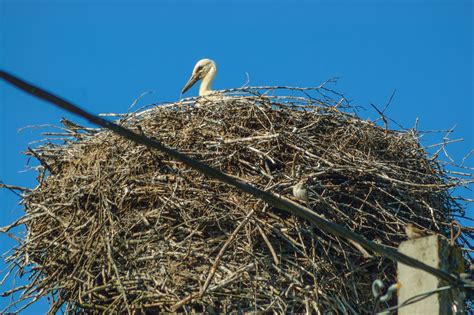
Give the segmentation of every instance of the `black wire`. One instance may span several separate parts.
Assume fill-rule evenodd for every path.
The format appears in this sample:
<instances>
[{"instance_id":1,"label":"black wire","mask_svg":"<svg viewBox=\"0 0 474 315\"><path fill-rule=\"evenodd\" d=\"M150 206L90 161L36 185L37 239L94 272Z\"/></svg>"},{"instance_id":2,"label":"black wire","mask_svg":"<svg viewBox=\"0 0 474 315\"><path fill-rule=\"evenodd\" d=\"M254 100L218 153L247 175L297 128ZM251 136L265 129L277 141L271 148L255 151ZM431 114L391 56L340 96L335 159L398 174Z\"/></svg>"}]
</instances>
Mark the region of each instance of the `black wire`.
<instances>
[{"instance_id":1,"label":"black wire","mask_svg":"<svg viewBox=\"0 0 474 315\"><path fill-rule=\"evenodd\" d=\"M376 311L380 303L380 297L381 296L377 297L372 310L371 315L375 315L376 313Z\"/></svg>"},{"instance_id":2,"label":"black wire","mask_svg":"<svg viewBox=\"0 0 474 315\"><path fill-rule=\"evenodd\" d=\"M458 279L446 272L428 265L388 247L371 242L364 237L345 228L335 223L322 218L312 211L288 200L275 195L269 192L263 191L248 183L236 179L206 164L185 155L180 152L170 148L158 141L136 133L126 128L96 116L65 100L0 69L0 78L26 92L34 96L44 100L88 120L92 123L103 127L113 131L123 137L135 142L160 151L196 170L208 176L219 180L237 188L280 209L307 220L311 222L325 232L334 234L343 238L350 239L375 252L392 260L427 272L450 283L454 284L458 283Z\"/></svg>"},{"instance_id":3,"label":"black wire","mask_svg":"<svg viewBox=\"0 0 474 315\"><path fill-rule=\"evenodd\" d=\"M420 301L432 295L443 291L448 290L459 288L474 288L474 285L457 285L455 286L448 286L440 287L436 289L415 295L406 300L400 304L397 305L386 309L383 311L376 314L383 314L387 312L393 311L398 309Z\"/></svg>"}]
</instances>

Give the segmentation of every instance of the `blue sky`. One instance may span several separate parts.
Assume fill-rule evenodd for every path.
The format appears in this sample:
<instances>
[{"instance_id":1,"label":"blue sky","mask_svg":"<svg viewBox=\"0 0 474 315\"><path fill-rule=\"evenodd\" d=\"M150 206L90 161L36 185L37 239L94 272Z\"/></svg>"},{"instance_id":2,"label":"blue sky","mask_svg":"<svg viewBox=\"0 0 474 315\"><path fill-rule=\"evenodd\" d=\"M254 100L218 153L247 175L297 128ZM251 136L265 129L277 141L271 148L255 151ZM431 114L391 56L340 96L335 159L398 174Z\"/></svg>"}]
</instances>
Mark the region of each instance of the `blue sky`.
<instances>
[{"instance_id":1,"label":"blue sky","mask_svg":"<svg viewBox=\"0 0 474 315\"><path fill-rule=\"evenodd\" d=\"M397 93L387 112L389 116L404 126L411 127L419 116L419 129L447 129L457 125L453 138L462 137L465 141L451 145L449 152L458 161L474 147L473 108L473 5L471 1L301 1L170 1L88 1L0 0L0 67L47 89L93 112L125 112L136 97L148 89L156 92L141 99L140 104L177 100L196 60L207 57L217 61L219 72L214 85L216 89L240 87L250 78L250 85L274 85L315 86L331 77L340 77L335 89L344 93L354 104L367 108L359 114L364 118L377 118L369 104L373 103L383 107L395 89ZM35 174L31 171L24 172L28 160L22 153L30 142L42 138L37 130L17 131L26 125L56 124L61 117L79 120L0 82L0 180L10 184L31 187L35 187ZM17 198L8 191L0 190L0 226L6 225L23 214ZM46 313L47 304L42 301L29 309L28 314ZM0 252L4 252L15 243L0 234ZM8 302L8 298L0 298L0 311ZM8 281L0 290L11 288L14 282ZM427 138L425 144L434 143L438 138ZM194 95L198 92L194 87L188 95ZM0 270L6 266L1 260Z\"/></svg>"}]
</instances>

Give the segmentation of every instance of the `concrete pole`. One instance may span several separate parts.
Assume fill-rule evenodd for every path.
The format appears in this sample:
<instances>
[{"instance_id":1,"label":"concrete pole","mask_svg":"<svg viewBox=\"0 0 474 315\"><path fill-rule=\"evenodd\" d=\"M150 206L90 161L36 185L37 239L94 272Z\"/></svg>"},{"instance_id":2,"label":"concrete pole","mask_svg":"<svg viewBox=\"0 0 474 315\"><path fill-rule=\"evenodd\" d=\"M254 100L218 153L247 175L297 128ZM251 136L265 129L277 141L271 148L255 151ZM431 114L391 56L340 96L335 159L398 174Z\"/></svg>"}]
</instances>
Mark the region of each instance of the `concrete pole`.
<instances>
[{"instance_id":1,"label":"concrete pole","mask_svg":"<svg viewBox=\"0 0 474 315\"><path fill-rule=\"evenodd\" d=\"M464 265L460 250L450 245L448 241L443 237L439 235L433 235L402 242L399 247L399 252L416 259L432 267L438 268L447 272L459 274L464 271ZM463 293L458 289L446 290L432 295L422 300L399 309L398 314L403 315L429 314L430 315L465 314L464 300ZM448 284L436 277L421 270L409 267L403 264L397 263L399 289L398 294L398 303L399 305L413 296L436 289L440 287L447 286Z\"/></svg>"}]
</instances>

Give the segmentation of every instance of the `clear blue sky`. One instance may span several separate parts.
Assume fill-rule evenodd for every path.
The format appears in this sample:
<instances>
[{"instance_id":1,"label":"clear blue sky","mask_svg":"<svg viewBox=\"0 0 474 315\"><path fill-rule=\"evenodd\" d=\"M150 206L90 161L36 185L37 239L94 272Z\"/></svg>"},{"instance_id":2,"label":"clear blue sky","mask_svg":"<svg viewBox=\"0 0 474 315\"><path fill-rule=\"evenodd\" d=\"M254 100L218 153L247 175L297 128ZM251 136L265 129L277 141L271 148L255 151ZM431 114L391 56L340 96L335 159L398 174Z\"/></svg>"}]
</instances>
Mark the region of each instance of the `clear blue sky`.
<instances>
[{"instance_id":1,"label":"clear blue sky","mask_svg":"<svg viewBox=\"0 0 474 315\"><path fill-rule=\"evenodd\" d=\"M463 137L465 142L453 144L449 150L458 161L473 148L473 1L307 1L296 4L288 1L203 1L143 1L90 1L0 0L0 67L41 86L94 112L125 112L135 98L145 90L157 91L141 99L140 104L176 100L196 61L205 57L213 59L218 63L219 72L214 85L216 89L238 87L244 84L248 72L251 85L275 85L314 86L331 77L341 77L336 87L357 105L368 109L359 113L364 118L376 118L369 104L384 105L395 88L397 92L387 114L404 126L411 127L419 116L421 129L447 129L457 125L456 137ZM29 125L56 124L62 116L77 119L0 82L0 180L10 184L35 187L35 172L23 172L28 160L22 153L30 142L41 138L38 131L16 132L19 128ZM17 198L6 190L0 190L0 226L5 226L23 213ZM46 312L47 306L44 300L23 313L41 314ZM0 252L4 252L15 243L0 234ZM0 311L8 302L8 298L0 298ZM9 280L0 289L8 289L14 284ZM194 87L188 94L197 94ZM0 270L6 266L1 260Z\"/></svg>"}]
</instances>

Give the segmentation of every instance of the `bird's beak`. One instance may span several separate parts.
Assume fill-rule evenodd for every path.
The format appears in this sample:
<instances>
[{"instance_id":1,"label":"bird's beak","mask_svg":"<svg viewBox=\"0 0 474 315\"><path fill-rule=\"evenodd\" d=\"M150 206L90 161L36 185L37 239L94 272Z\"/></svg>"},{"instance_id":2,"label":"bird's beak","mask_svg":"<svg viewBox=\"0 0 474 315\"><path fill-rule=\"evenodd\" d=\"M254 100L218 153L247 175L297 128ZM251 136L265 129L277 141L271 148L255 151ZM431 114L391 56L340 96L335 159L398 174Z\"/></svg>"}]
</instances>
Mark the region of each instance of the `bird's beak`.
<instances>
[{"instance_id":1,"label":"bird's beak","mask_svg":"<svg viewBox=\"0 0 474 315\"><path fill-rule=\"evenodd\" d=\"M188 81L184 87L181 92L183 94L191 88L199 79L199 75L198 73L194 73Z\"/></svg>"}]
</instances>

